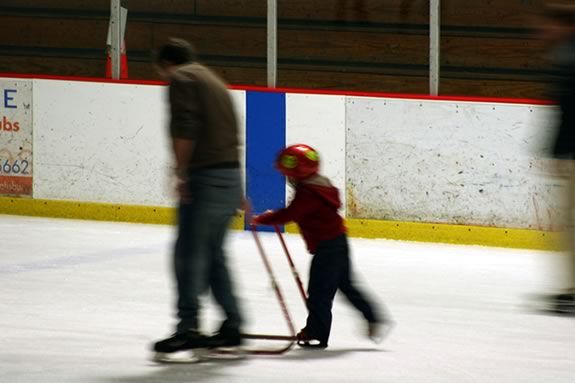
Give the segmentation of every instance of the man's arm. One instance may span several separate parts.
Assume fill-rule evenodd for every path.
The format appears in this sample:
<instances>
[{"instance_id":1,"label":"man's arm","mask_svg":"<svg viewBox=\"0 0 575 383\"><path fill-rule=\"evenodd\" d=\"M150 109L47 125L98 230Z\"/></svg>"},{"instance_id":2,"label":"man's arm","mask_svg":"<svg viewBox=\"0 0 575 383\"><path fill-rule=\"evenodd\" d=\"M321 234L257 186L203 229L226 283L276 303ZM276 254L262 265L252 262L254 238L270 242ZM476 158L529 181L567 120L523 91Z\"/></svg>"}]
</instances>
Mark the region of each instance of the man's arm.
<instances>
[{"instance_id":1,"label":"man's arm","mask_svg":"<svg viewBox=\"0 0 575 383\"><path fill-rule=\"evenodd\" d=\"M187 175L188 168L191 160L194 148L195 142L194 140L181 138L173 138L172 141L174 154L176 162L176 168L175 172L179 179L185 179Z\"/></svg>"},{"instance_id":2,"label":"man's arm","mask_svg":"<svg viewBox=\"0 0 575 383\"><path fill-rule=\"evenodd\" d=\"M180 179L184 179L187 173L193 153L194 149L203 121L201 106L198 93L198 83L193 79L177 77L171 80L170 89L171 119L170 129L174 154L176 162L176 173Z\"/></svg>"}]
</instances>

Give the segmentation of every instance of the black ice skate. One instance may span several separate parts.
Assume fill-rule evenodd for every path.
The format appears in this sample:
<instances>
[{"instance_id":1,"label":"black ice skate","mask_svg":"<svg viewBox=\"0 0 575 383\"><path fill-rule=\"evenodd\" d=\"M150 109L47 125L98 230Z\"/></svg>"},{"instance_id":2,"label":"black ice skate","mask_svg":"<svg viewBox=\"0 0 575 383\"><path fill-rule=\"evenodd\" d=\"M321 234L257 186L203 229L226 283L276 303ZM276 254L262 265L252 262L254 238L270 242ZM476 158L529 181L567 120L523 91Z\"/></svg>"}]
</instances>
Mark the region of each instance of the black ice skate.
<instances>
[{"instance_id":1,"label":"black ice skate","mask_svg":"<svg viewBox=\"0 0 575 383\"><path fill-rule=\"evenodd\" d=\"M575 314L575 292L568 291L564 293L553 295L551 296L550 301L552 311L558 314L564 314L571 315Z\"/></svg>"},{"instance_id":2,"label":"black ice skate","mask_svg":"<svg viewBox=\"0 0 575 383\"><path fill-rule=\"evenodd\" d=\"M327 340L321 340L317 339L310 334L307 328L303 328L296 336L298 346L305 348L309 348L324 349L328 346Z\"/></svg>"},{"instance_id":3,"label":"black ice skate","mask_svg":"<svg viewBox=\"0 0 575 383\"><path fill-rule=\"evenodd\" d=\"M186 362L198 361L201 352L194 356L183 358L173 358L172 355L182 351L198 350L205 349L209 347L208 337L194 330L190 330L184 333L177 333L166 339L156 342L153 346L153 350L155 353L153 360L161 363Z\"/></svg>"},{"instance_id":4,"label":"black ice skate","mask_svg":"<svg viewBox=\"0 0 575 383\"><path fill-rule=\"evenodd\" d=\"M388 319L384 319L386 320L375 322L369 322L367 332L368 338L372 340L374 343L378 344L382 342L388 335L391 331L395 324L394 322Z\"/></svg>"},{"instance_id":5,"label":"black ice skate","mask_svg":"<svg viewBox=\"0 0 575 383\"><path fill-rule=\"evenodd\" d=\"M561 315L575 315L575 291L571 290L565 290L564 292L553 294L544 294L531 296L536 302L539 311Z\"/></svg>"},{"instance_id":6,"label":"black ice skate","mask_svg":"<svg viewBox=\"0 0 575 383\"><path fill-rule=\"evenodd\" d=\"M216 334L212 336L207 339L208 347L211 348L229 348L241 346L242 342L243 343L239 327L231 324L226 319L222 324L219 330Z\"/></svg>"}]
</instances>

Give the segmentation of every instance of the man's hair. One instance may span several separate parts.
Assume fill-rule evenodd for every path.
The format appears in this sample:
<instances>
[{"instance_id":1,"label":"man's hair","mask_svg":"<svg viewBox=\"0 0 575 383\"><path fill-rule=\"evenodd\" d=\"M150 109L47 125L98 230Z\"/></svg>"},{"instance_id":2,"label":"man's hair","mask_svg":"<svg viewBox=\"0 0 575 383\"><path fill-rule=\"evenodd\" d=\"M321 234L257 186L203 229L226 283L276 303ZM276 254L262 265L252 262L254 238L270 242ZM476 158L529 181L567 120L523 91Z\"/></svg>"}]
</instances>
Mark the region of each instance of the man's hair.
<instances>
[{"instance_id":1,"label":"man's hair","mask_svg":"<svg viewBox=\"0 0 575 383\"><path fill-rule=\"evenodd\" d=\"M155 56L155 62L160 65L167 63L175 65L179 65L189 63L197 60L197 54L195 48L186 40L178 38L170 38L158 51Z\"/></svg>"}]
</instances>

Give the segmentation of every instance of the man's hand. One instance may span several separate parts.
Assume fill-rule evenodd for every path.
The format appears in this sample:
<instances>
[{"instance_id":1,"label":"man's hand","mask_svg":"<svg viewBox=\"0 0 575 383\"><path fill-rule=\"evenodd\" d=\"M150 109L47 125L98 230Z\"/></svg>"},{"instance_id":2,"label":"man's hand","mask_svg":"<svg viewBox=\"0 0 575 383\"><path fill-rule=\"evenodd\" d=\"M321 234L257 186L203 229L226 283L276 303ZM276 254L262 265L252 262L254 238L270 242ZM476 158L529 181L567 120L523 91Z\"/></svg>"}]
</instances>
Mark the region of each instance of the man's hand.
<instances>
[{"instance_id":1,"label":"man's hand","mask_svg":"<svg viewBox=\"0 0 575 383\"><path fill-rule=\"evenodd\" d=\"M251 204L249 200L244 197L243 196L241 201L240 206L237 210L237 214L241 214L241 212L244 212L244 218L251 220Z\"/></svg>"},{"instance_id":2,"label":"man's hand","mask_svg":"<svg viewBox=\"0 0 575 383\"><path fill-rule=\"evenodd\" d=\"M176 170L175 175L175 191L177 195L181 202L186 203L191 202L191 195L188 183L188 178L185 174L180 171Z\"/></svg>"}]
</instances>

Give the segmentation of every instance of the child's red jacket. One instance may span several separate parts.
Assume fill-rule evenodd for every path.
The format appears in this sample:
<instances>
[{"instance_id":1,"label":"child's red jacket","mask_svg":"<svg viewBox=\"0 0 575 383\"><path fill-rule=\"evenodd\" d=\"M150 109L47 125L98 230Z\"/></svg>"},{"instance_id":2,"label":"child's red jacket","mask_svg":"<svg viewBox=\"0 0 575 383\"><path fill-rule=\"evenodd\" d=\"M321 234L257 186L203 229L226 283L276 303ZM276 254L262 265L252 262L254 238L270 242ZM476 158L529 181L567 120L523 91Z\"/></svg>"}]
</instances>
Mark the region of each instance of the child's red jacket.
<instances>
[{"instance_id":1,"label":"child's red jacket","mask_svg":"<svg viewBox=\"0 0 575 383\"><path fill-rule=\"evenodd\" d=\"M256 218L256 223L267 225L279 225L294 221L298 225L309 251L313 254L321 241L334 239L346 232L342 217L337 213L341 205L338 189L332 185L328 179L319 175L315 175L295 185L295 195L288 207L272 212L264 213Z\"/></svg>"}]
</instances>

